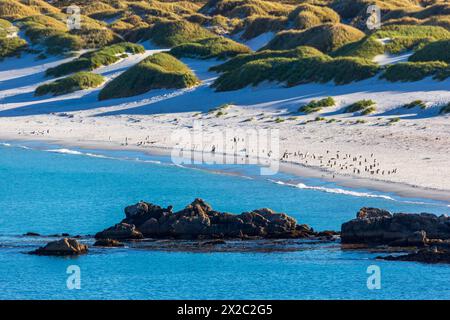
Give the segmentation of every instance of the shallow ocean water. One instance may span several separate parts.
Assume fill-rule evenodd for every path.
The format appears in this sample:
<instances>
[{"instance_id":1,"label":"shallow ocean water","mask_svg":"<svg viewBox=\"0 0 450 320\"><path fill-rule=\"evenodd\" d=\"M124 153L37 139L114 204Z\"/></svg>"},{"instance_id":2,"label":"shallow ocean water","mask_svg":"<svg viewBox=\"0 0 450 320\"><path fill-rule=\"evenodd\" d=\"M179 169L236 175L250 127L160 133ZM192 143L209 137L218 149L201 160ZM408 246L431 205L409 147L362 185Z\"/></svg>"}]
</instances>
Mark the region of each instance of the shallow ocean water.
<instances>
[{"instance_id":1,"label":"shallow ocean water","mask_svg":"<svg viewBox=\"0 0 450 320\"><path fill-rule=\"evenodd\" d=\"M311 250L271 253L201 253L153 251L138 249L97 249L86 255L74 258L40 257L23 254L44 243L19 236L28 231L48 234L67 232L71 234L92 234L122 220L124 206L143 200L166 206L171 204L179 210L197 197L203 198L216 209L236 213L257 208L266 207L292 215L301 223L309 224L317 230L333 229L339 231L341 223L353 218L360 207L369 206L384 208L392 211L415 212L450 213L448 203L417 199L408 199L369 190L352 190L314 179L303 179L282 174L272 177L258 177L256 167L219 166L189 168L172 165L168 158L132 152L69 149L37 143L8 143L0 146L0 299L450 299L450 266L374 260L380 254L357 251L341 251L338 245L316 246ZM68 265L78 265L81 270L81 290L69 290L66 285ZM381 290L367 289L367 268L370 264L381 267ZM304 185L318 188L305 190ZM282 180L285 184L273 183ZM300 183L301 188L292 187Z\"/></svg>"}]
</instances>

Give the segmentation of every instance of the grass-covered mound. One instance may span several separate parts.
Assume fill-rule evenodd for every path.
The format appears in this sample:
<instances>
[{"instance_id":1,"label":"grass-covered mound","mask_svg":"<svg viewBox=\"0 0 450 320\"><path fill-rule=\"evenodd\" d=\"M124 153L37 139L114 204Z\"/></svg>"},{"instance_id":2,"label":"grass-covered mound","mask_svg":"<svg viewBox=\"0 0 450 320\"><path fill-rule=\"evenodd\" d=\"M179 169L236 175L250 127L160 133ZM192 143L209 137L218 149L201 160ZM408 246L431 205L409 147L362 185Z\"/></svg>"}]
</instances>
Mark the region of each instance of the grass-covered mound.
<instances>
[{"instance_id":1,"label":"grass-covered mound","mask_svg":"<svg viewBox=\"0 0 450 320\"><path fill-rule=\"evenodd\" d=\"M5 37L1 38L0 36L0 60L6 57L19 56L22 51L27 48L27 44L24 40L17 37L7 38Z\"/></svg>"},{"instance_id":2,"label":"grass-covered mound","mask_svg":"<svg viewBox=\"0 0 450 320\"><path fill-rule=\"evenodd\" d=\"M12 30L16 31L14 28L13 24L6 20L2 19L0 19L0 38L2 38L6 37L11 34Z\"/></svg>"},{"instance_id":3,"label":"grass-covered mound","mask_svg":"<svg viewBox=\"0 0 450 320\"><path fill-rule=\"evenodd\" d=\"M289 20L295 29L306 29L326 23L340 23L340 16L335 11L330 8L321 6L317 6L309 4L302 4L292 11L289 15Z\"/></svg>"},{"instance_id":4,"label":"grass-covered mound","mask_svg":"<svg viewBox=\"0 0 450 320\"><path fill-rule=\"evenodd\" d=\"M103 100L115 98L129 97L141 94L153 89L174 88L184 88L191 87L199 83L199 80L191 70L184 64L171 55L164 53L157 53L145 59L122 74L107 84L101 91L98 99Z\"/></svg>"},{"instance_id":5,"label":"grass-covered mound","mask_svg":"<svg viewBox=\"0 0 450 320\"><path fill-rule=\"evenodd\" d=\"M240 24L237 25L233 33L241 33L241 38L248 40L268 32L278 32L287 29L303 30L326 23L340 23L340 18L338 14L330 8L323 6L319 6L306 3L293 8L290 12L281 16L275 15L253 15L242 20Z\"/></svg>"},{"instance_id":6,"label":"grass-covered mound","mask_svg":"<svg viewBox=\"0 0 450 320\"><path fill-rule=\"evenodd\" d=\"M80 71L91 71L101 66L109 65L120 60L122 54L130 53L131 54L144 53L145 49L140 45L128 42L124 42L102 48L98 50L86 53L76 59L71 61L46 70L46 75L49 76L58 77Z\"/></svg>"},{"instance_id":7,"label":"grass-covered mound","mask_svg":"<svg viewBox=\"0 0 450 320\"><path fill-rule=\"evenodd\" d=\"M104 80L104 77L100 75L88 72L79 72L65 78L59 79L53 82L39 86L35 91L35 96L41 96L47 94L51 94L55 96L69 93L84 89L95 88L103 84Z\"/></svg>"},{"instance_id":8,"label":"grass-covered mound","mask_svg":"<svg viewBox=\"0 0 450 320\"><path fill-rule=\"evenodd\" d=\"M60 10L56 7L55 7L43 0L16 0L16 1L21 3L29 8L36 10L38 13L43 14L56 14L60 12Z\"/></svg>"},{"instance_id":9,"label":"grass-covered mound","mask_svg":"<svg viewBox=\"0 0 450 320\"><path fill-rule=\"evenodd\" d=\"M66 24L62 21L52 16L44 15L33 15L19 20L17 24L23 31L33 44L39 44L44 46L47 48L47 52L53 54L57 54L69 51L75 51L81 49L83 46L83 42L81 38L75 35L69 34Z\"/></svg>"},{"instance_id":10,"label":"grass-covered mound","mask_svg":"<svg viewBox=\"0 0 450 320\"><path fill-rule=\"evenodd\" d=\"M0 60L6 57L19 56L22 51L28 47L26 41L18 37L13 34L17 32L17 28L14 27L13 24L6 20L0 18Z\"/></svg>"},{"instance_id":11,"label":"grass-covered mound","mask_svg":"<svg viewBox=\"0 0 450 320\"><path fill-rule=\"evenodd\" d=\"M435 79L440 80L450 77L449 66L447 63L438 61L431 61L427 62L407 62L389 65L380 77L393 82L401 81L405 82L412 81L418 81L431 76Z\"/></svg>"},{"instance_id":12,"label":"grass-covered mound","mask_svg":"<svg viewBox=\"0 0 450 320\"><path fill-rule=\"evenodd\" d=\"M450 38L450 32L441 27L416 25L391 25L384 26L379 30L366 37L359 41L345 45L331 54L334 56L356 56L371 59L376 56L385 52L395 54L410 50L417 50L429 43L433 41ZM389 39L383 44L380 39Z\"/></svg>"},{"instance_id":13,"label":"grass-covered mound","mask_svg":"<svg viewBox=\"0 0 450 320\"><path fill-rule=\"evenodd\" d=\"M239 68L243 66L243 65L252 61L268 59L281 58L291 58L300 59L309 57L320 56L326 56L322 52L312 47L305 46L301 46L294 49L288 50L284 50L276 51L268 50L247 54L243 54L235 57L229 60L224 63L210 68L211 71L222 72L226 72L234 70Z\"/></svg>"},{"instance_id":14,"label":"grass-covered mound","mask_svg":"<svg viewBox=\"0 0 450 320\"><path fill-rule=\"evenodd\" d=\"M201 26L197 24L182 20L170 21L172 20L160 20L153 25L152 27L141 30L139 35L135 38L143 40L150 40L155 44L164 47L174 47L181 44L194 42L202 39L215 37L214 34Z\"/></svg>"},{"instance_id":15,"label":"grass-covered mound","mask_svg":"<svg viewBox=\"0 0 450 320\"><path fill-rule=\"evenodd\" d=\"M415 62L422 61L443 61L450 64L450 39L448 40L444 40L433 42L427 45L413 54L408 60Z\"/></svg>"},{"instance_id":16,"label":"grass-covered mound","mask_svg":"<svg viewBox=\"0 0 450 320\"><path fill-rule=\"evenodd\" d=\"M280 16L288 14L293 7L294 6L276 1L252 0L209 0L200 10L201 13L209 15L221 15L230 18L243 18L255 15L265 15Z\"/></svg>"},{"instance_id":17,"label":"grass-covered mound","mask_svg":"<svg viewBox=\"0 0 450 320\"><path fill-rule=\"evenodd\" d=\"M223 37L216 37L212 38L208 38L200 40L196 42L182 44L173 48L170 52L173 55L179 58L182 57L193 58L208 59L213 58L224 59L236 56L235 55L252 52L249 48L230 39Z\"/></svg>"},{"instance_id":18,"label":"grass-covered mound","mask_svg":"<svg viewBox=\"0 0 450 320\"><path fill-rule=\"evenodd\" d=\"M363 32L350 26L342 24L324 24L322 25L310 28L303 31L291 31L281 32L274 37L265 47L264 49L278 50L283 50L295 48L295 47L305 45L314 47L324 52L330 52L339 48L346 44L360 40L366 35Z\"/></svg>"},{"instance_id":19,"label":"grass-covered mound","mask_svg":"<svg viewBox=\"0 0 450 320\"><path fill-rule=\"evenodd\" d=\"M101 47L123 41L115 32L105 26L105 24L97 21L86 16L82 16L81 29L75 29L70 31L70 34L78 36L83 42L83 48L101 48Z\"/></svg>"},{"instance_id":20,"label":"grass-covered mound","mask_svg":"<svg viewBox=\"0 0 450 320\"><path fill-rule=\"evenodd\" d=\"M365 79L372 77L379 71L379 67L370 61L358 58L338 58L334 59L327 56L315 56L300 59L296 58L271 58L252 61L245 64L238 68L223 74L214 82L213 86L218 91L227 91L240 89L250 85L255 86L264 81L272 81L284 83L288 86L293 86L298 84L315 82L322 83L333 81L337 84L344 84Z\"/></svg>"},{"instance_id":21,"label":"grass-covered mound","mask_svg":"<svg viewBox=\"0 0 450 320\"><path fill-rule=\"evenodd\" d=\"M149 1L147 2L142 1L138 2L128 2L128 9L132 11L135 14L141 16L148 16L164 18L171 18L175 19L193 14L199 9L199 5L193 2L187 1L175 1L171 2L155 1Z\"/></svg>"},{"instance_id":22,"label":"grass-covered mound","mask_svg":"<svg viewBox=\"0 0 450 320\"><path fill-rule=\"evenodd\" d=\"M288 21L286 17L266 16L252 16L240 22L233 31L234 34L241 32L241 39L248 40L254 38L262 34L269 32L278 32L286 28Z\"/></svg>"},{"instance_id":23,"label":"grass-covered mound","mask_svg":"<svg viewBox=\"0 0 450 320\"><path fill-rule=\"evenodd\" d=\"M13 20L23 18L29 16L38 15L39 11L36 10L15 0L0 0L0 18L12 21Z\"/></svg>"}]
</instances>

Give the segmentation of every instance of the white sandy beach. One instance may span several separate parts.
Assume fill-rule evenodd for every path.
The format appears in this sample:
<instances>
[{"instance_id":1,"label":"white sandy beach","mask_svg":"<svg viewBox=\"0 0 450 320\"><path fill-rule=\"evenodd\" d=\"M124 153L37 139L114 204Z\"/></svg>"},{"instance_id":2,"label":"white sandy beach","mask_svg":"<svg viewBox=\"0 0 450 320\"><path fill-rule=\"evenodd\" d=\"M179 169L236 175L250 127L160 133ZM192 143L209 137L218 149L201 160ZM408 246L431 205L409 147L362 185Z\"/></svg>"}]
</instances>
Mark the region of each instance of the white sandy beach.
<instances>
[{"instance_id":1,"label":"white sandy beach","mask_svg":"<svg viewBox=\"0 0 450 320\"><path fill-rule=\"evenodd\" d=\"M408 83L390 83L376 78L339 87L332 84L309 84L289 88L267 83L257 87L228 92L216 93L208 86L217 75L207 70L218 61L184 60L204 82L198 87L181 90L156 90L131 98L97 101L98 88L55 97L34 97L33 92L38 85L50 80L44 77L44 70L68 59L35 61L31 55L18 59L7 59L0 64L0 140L33 139L87 147L120 148L169 152L178 143L171 138L175 129L191 129L195 120L201 121L207 134L227 129L280 129L280 153L285 154L284 162L303 166L283 166L284 171L294 168L308 168L310 174L350 185L366 186L396 192L410 196L423 196L444 200L450 198L450 116L437 115L441 105L450 101L450 79L439 83L430 79ZM115 64L95 71L111 79L148 55L161 50L148 49L145 54L132 56ZM337 102L337 106L309 115L298 114L297 110L303 103L331 95ZM341 112L345 106L360 99L371 99L377 102L377 113L367 116L357 116ZM428 108L403 109L402 105L418 99L425 101ZM196 151L211 152L211 142L195 146ZM211 110L223 104L230 104L219 117ZM317 116L324 117L326 121L313 121ZM237 151L242 151L242 147L236 146ZM390 122L395 118L401 118L396 122Z\"/></svg>"}]
</instances>

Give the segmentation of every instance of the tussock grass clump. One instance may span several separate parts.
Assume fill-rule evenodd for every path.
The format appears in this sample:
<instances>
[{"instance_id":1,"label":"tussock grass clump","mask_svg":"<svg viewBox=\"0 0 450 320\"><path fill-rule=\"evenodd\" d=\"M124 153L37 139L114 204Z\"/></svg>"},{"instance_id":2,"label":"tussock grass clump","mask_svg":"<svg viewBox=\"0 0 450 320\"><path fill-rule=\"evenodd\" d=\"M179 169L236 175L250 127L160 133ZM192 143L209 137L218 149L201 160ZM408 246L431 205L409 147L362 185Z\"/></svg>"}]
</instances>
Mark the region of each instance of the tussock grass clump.
<instances>
[{"instance_id":1,"label":"tussock grass clump","mask_svg":"<svg viewBox=\"0 0 450 320\"><path fill-rule=\"evenodd\" d=\"M154 24L154 26L143 30L140 37L144 40L150 40L157 45L165 47L172 47L186 43L190 43L196 41L207 38L211 38L215 36L214 34L201 26L190 22L181 20L173 21L162 20Z\"/></svg>"},{"instance_id":2,"label":"tussock grass clump","mask_svg":"<svg viewBox=\"0 0 450 320\"><path fill-rule=\"evenodd\" d=\"M64 18L56 15L55 17L47 15L37 15L24 18L18 21L18 26L24 30L25 34L33 44L40 44L46 47L49 54L59 54L68 51L75 51L81 49L83 46L83 40L77 36L69 33L66 24L57 18Z\"/></svg>"},{"instance_id":3,"label":"tussock grass clump","mask_svg":"<svg viewBox=\"0 0 450 320\"><path fill-rule=\"evenodd\" d=\"M38 15L39 11L36 10L17 1L13 0L0 0L0 18L12 21L13 20L23 18L29 16Z\"/></svg>"},{"instance_id":4,"label":"tussock grass clump","mask_svg":"<svg viewBox=\"0 0 450 320\"><path fill-rule=\"evenodd\" d=\"M307 114L318 112L323 108L326 107L330 107L335 105L335 101L332 97L328 97L320 100L313 100L311 101L307 104L299 108L299 112L303 112Z\"/></svg>"},{"instance_id":5,"label":"tussock grass clump","mask_svg":"<svg viewBox=\"0 0 450 320\"><path fill-rule=\"evenodd\" d=\"M255 86L264 81L273 81L284 83L288 86L292 86L304 83L309 83L313 82L324 83L332 81L337 84L344 84L369 78L373 76L379 71L379 67L373 63L364 59L354 58L341 58L333 59L327 56L314 56L300 59L292 58L271 58L251 61L243 65L239 68L224 73L213 84L217 91L225 91L236 90L251 85Z\"/></svg>"},{"instance_id":6,"label":"tussock grass clump","mask_svg":"<svg viewBox=\"0 0 450 320\"><path fill-rule=\"evenodd\" d=\"M427 26L397 25L393 25L391 26L387 26L376 32L377 38L390 38L393 40L386 44L386 50L391 53L399 53L406 50L415 50L432 41L443 39L450 39L450 32L441 27Z\"/></svg>"},{"instance_id":7,"label":"tussock grass clump","mask_svg":"<svg viewBox=\"0 0 450 320\"><path fill-rule=\"evenodd\" d=\"M109 65L118 61L121 59L120 54L130 53L131 54L143 53L146 50L140 45L128 42L124 42L109 46L108 46L98 50L86 53L74 60L46 70L46 75L49 76L58 77L80 71L91 71L101 66Z\"/></svg>"},{"instance_id":8,"label":"tussock grass clump","mask_svg":"<svg viewBox=\"0 0 450 320\"><path fill-rule=\"evenodd\" d=\"M432 26L412 25L388 25L357 42L347 44L332 53L333 56L357 56L371 59L380 54L387 52L394 54L409 50L417 50L429 43L433 41L450 38L450 33L443 28ZM384 45L379 39L390 39Z\"/></svg>"},{"instance_id":9,"label":"tussock grass clump","mask_svg":"<svg viewBox=\"0 0 450 320\"><path fill-rule=\"evenodd\" d=\"M349 56L362 57L370 59L385 52L385 48L383 44L372 36L367 36L359 41L347 44L342 47L331 53L332 56Z\"/></svg>"},{"instance_id":10,"label":"tussock grass clump","mask_svg":"<svg viewBox=\"0 0 450 320\"><path fill-rule=\"evenodd\" d=\"M411 109L417 107L421 107L419 108L424 109L426 108L426 104L421 100L415 100L402 106L402 108Z\"/></svg>"},{"instance_id":11,"label":"tussock grass clump","mask_svg":"<svg viewBox=\"0 0 450 320\"><path fill-rule=\"evenodd\" d=\"M274 37L266 46L264 49L281 50L291 49L303 45L312 46L324 52L330 52L339 48L346 44L360 40L366 35L363 32L350 26L339 24L324 24L322 25L310 28L303 31L289 31L281 32Z\"/></svg>"},{"instance_id":12,"label":"tussock grass clump","mask_svg":"<svg viewBox=\"0 0 450 320\"><path fill-rule=\"evenodd\" d=\"M19 2L28 7L33 9L42 14L55 14L60 13L60 9L50 4L43 0L17 0L17 2Z\"/></svg>"},{"instance_id":13,"label":"tussock grass clump","mask_svg":"<svg viewBox=\"0 0 450 320\"><path fill-rule=\"evenodd\" d=\"M242 39L247 40L254 38L262 34L269 32L278 32L286 28L288 21L287 17L265 16L251 16L243 21L242 25L238 27L234 30L234 34L243 29L241 37Z\"/></svg>"},{"instance_id":14,"label":"tussock grass clump","mask_svg":"<svg viewBox=\"0 0 450 320\"><path fill-rule=\"evenodd\" d=\"M27 44L24 40L17 37L7 38L1 38L0 36L0 60L6 57L19 56L21 52L27 48Z\"/></svg>"},{"instance_id":15,"label":"tussock grass clump","mask_svg":"<svg viewBox=\"0 0 450 320\"><path fill-rule=\"evenodd\" d=\"M300 5L290 13L288 17L290 21L296 29L306 29L326 23L340 23L340 18L339 14L332 9L327 7L317 6L310 4L305 3Z\"/></svg>"},{"instance_id":16,"label":"tussock grass clump","mask_svg":"<svg viewBox=\"0 0 450 320\"><path fill-rule=\"evenodd\" d=\"M450 102L449 102L440 109L440 114L446 114L450 113Z\"/></svg>"},{"instance_id":17,"label":"tussock grass clump","mask_svg":"<svg viewBox=\"0 0 450 320\"><path fill-rule=\"evenodd\" d=\"M361 112L361 114L366 115L375 112L375 108L376 102L372 100L359 100L348 106L345 110L345 112L350 113Z\"/></svg>"},{"instance_id":18,"label":"tussock grass clump","mask_svg":"<svg viewBox=\"0 0 450 320\"><path fill-rule=\"evenodd\" d=\"M35 96L41 96L47 94L53 94L54 96L61 95L73 92L90 88L95 88L101 85L104 81L104 77L100 75L88 72L79 72L65 78L59 79L53 82L39 86L35 91Z\"/></svg>"},{"instance_id":19,"label":"tussock grass clump","mask_svg":"<svg viewBox=\"0 0 450 320\"><path fill-rule=\"evenodd\" d=\"M409 59L409 61L417 62L420 61L442 61L450 64L450 39L447 40L444 40L433 42L427 45L413 54Z\"/></svg>"},{"instance_id":20,"label":"tussock grass clump","mask_svg":"<svg viewBox=\"0 0 450 320\"><path fill-rule=\"evenodd\" d=\"M182 44L173 48L170 52L173 55L179 58L182 57L206 59L214 58L223 59L233 57L239 54L248 53L252 51L246 46L238 43L230 39L223 37L215 37L213 38L208 38L200 40L196 42Z\"/></svg>"},{"instance_id":21,"label":"tussock grass clump","mask_svg":"<svg viewBox=\"0 0 450 320\"><path fill-rule=\"evenodd\" d=\"M283 50L277 51L269 50L261 51L249 54L242 54L231 59L224 63L220 65L211 67L209 70L219 72L225 72L240 68L242 66L247 63L252 61L273 58L297 58L299 59L308 57L319 56L326 56L322 52L312 47L305 46L301 46L294 49L288 50Z\"/></svg>"},{"instance_id":22,"label":"tussock grass clump","mask_svg":"<svg viewBox=\"0 0 450 320\"><path fill-rule=\"evenodd\" d=\"M445 62L435 61L431 61L429 62L407 62L395 64L387 66L386 70L382 73L381 78L387 79L388 81L395 82L401 81L406 82L418 81L423 79L427 77L433 76L435 79L442 80L449 76L448 72L449 66ZM443 74L447 72L446 76Z\"/></svg>"},{"instance_id":23,"label":"tussock grass clump","mask_svg":"<svg viewBox=\"0 0 450 320\"><path fill-rule=\"evenodd\" d=\"M0 19L0 38L4 38L12 35L13 33L18 31L18 29L17 28L13 26L13 24L6 20L2 19Z\"/></svg>"},{"instance_id":24,"label":"tussock grass clump","mask_svg":"<svg viewBox=\"0 0 450 320\"><path fill-rule=\"evenodd\" d=\"M255 0L209 0L200 10L201 13L211 15L220 15L232 18L243 18L255 15L269 15L278 16L287 15L293 7L290 5L273 1Z\"/></svg>"},{"instance_id":25,"label":"tussock grass clump","mask_svg":"<svg viewBox=\"0 0 450 320\"><path fill-rule=\"evenodd\" d=\"M199 80L191 70L184 64L171 55L164 53L157 53L145 59L136 65L132 67L110 82L102 89L99 95L100 100L133 96L141 94L153 89L185 88L194 86L199 83Z\"/></svg>"}]
</instances>

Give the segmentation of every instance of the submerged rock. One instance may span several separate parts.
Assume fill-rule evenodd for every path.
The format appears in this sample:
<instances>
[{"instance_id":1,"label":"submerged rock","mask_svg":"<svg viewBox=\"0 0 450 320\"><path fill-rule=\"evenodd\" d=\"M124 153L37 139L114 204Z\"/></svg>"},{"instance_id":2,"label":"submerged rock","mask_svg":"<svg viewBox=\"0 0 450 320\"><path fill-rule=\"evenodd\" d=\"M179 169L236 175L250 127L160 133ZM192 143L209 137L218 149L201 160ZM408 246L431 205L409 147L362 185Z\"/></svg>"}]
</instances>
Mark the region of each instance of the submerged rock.
<instances>
[{"instance_id":1,"label":"submerged rock","mask_svg":"<svg viewBox=\"0 0 450 320\"><path fill-rule=\"evenodd\" d=\"M23 235L25 236L37 236L35 237L40 236L42 236L38 233L34 232L28 232Z\"/></svg>"},{"instance_id":2,"label":"submerged rock","mask_svg":"<svg viewBox=\"0 0 450 320\"><path fill-rule=\"evenodd\" d=\"M437 215L427 213L413 214L400 213L392 214L387 211L374 208L362 208L357 214L357 218L343 224L341 228L341 240L343 244L352 243L360 243L378 245L403 246L425 246L430 240L437 239L445 240L450 238L450 218L443 215L438 217Z\"/></svg>"},{"instance_id":3,"label":"submerged rock","mask_svg":"<svg viewBox=\"0 0 450 320\"><path fill-rule=\"evenodd\" d=\"M117 240L109 239L98 239L94 244L94 246L105 247L122 247L125 245Z\"/></svg>"},{"instance_id":4,"label":"submerged rock","mask_svg":"<svg viewBox=\"0 0 450 320\"><path fill-rule=\"evenodd\" d=\"M431 248L425 248L413 253L407 254L406 255L392 256L393 255L382 257L378 257L378 259L388 260L393 261L411 261L427 263L450 263L450 250L440 249L434 247Z\"/></svg>"},{"instance_id":5,"label":"submerged rock","mask_svg":"<svg viewBox=\"0 0 450 320\"><path fill-rule=\"evenodd\" d=\"M183 209L177 212L172 212L172 206L165 208L142 201L134 205L125 208L125 219L119 224L97 234L95 238L131 239L138 237L189 239L215 239L238 238L244 239L261 238L302 238L315 236L313 229L305 225L298 225L295 219L283 213L277 213L270 209L264 208L242 213L238 215L216 211L202 199L196 199Z\"/></svg>"},{"instance_id":6,"label":"submerged rock","mask_svg":"<svg viewBox=\"0 0 450 320\"><path fill-rule=\"evenodd\" d=\"M88 245L80 244L77 240L68 238L63 238L63 239L55 241L50 242L43 247L41 247L34 251L30 252L30 254L43 255L54 256L58 256L77 255L87 253Z\"/></svg>"}]
</instances>

